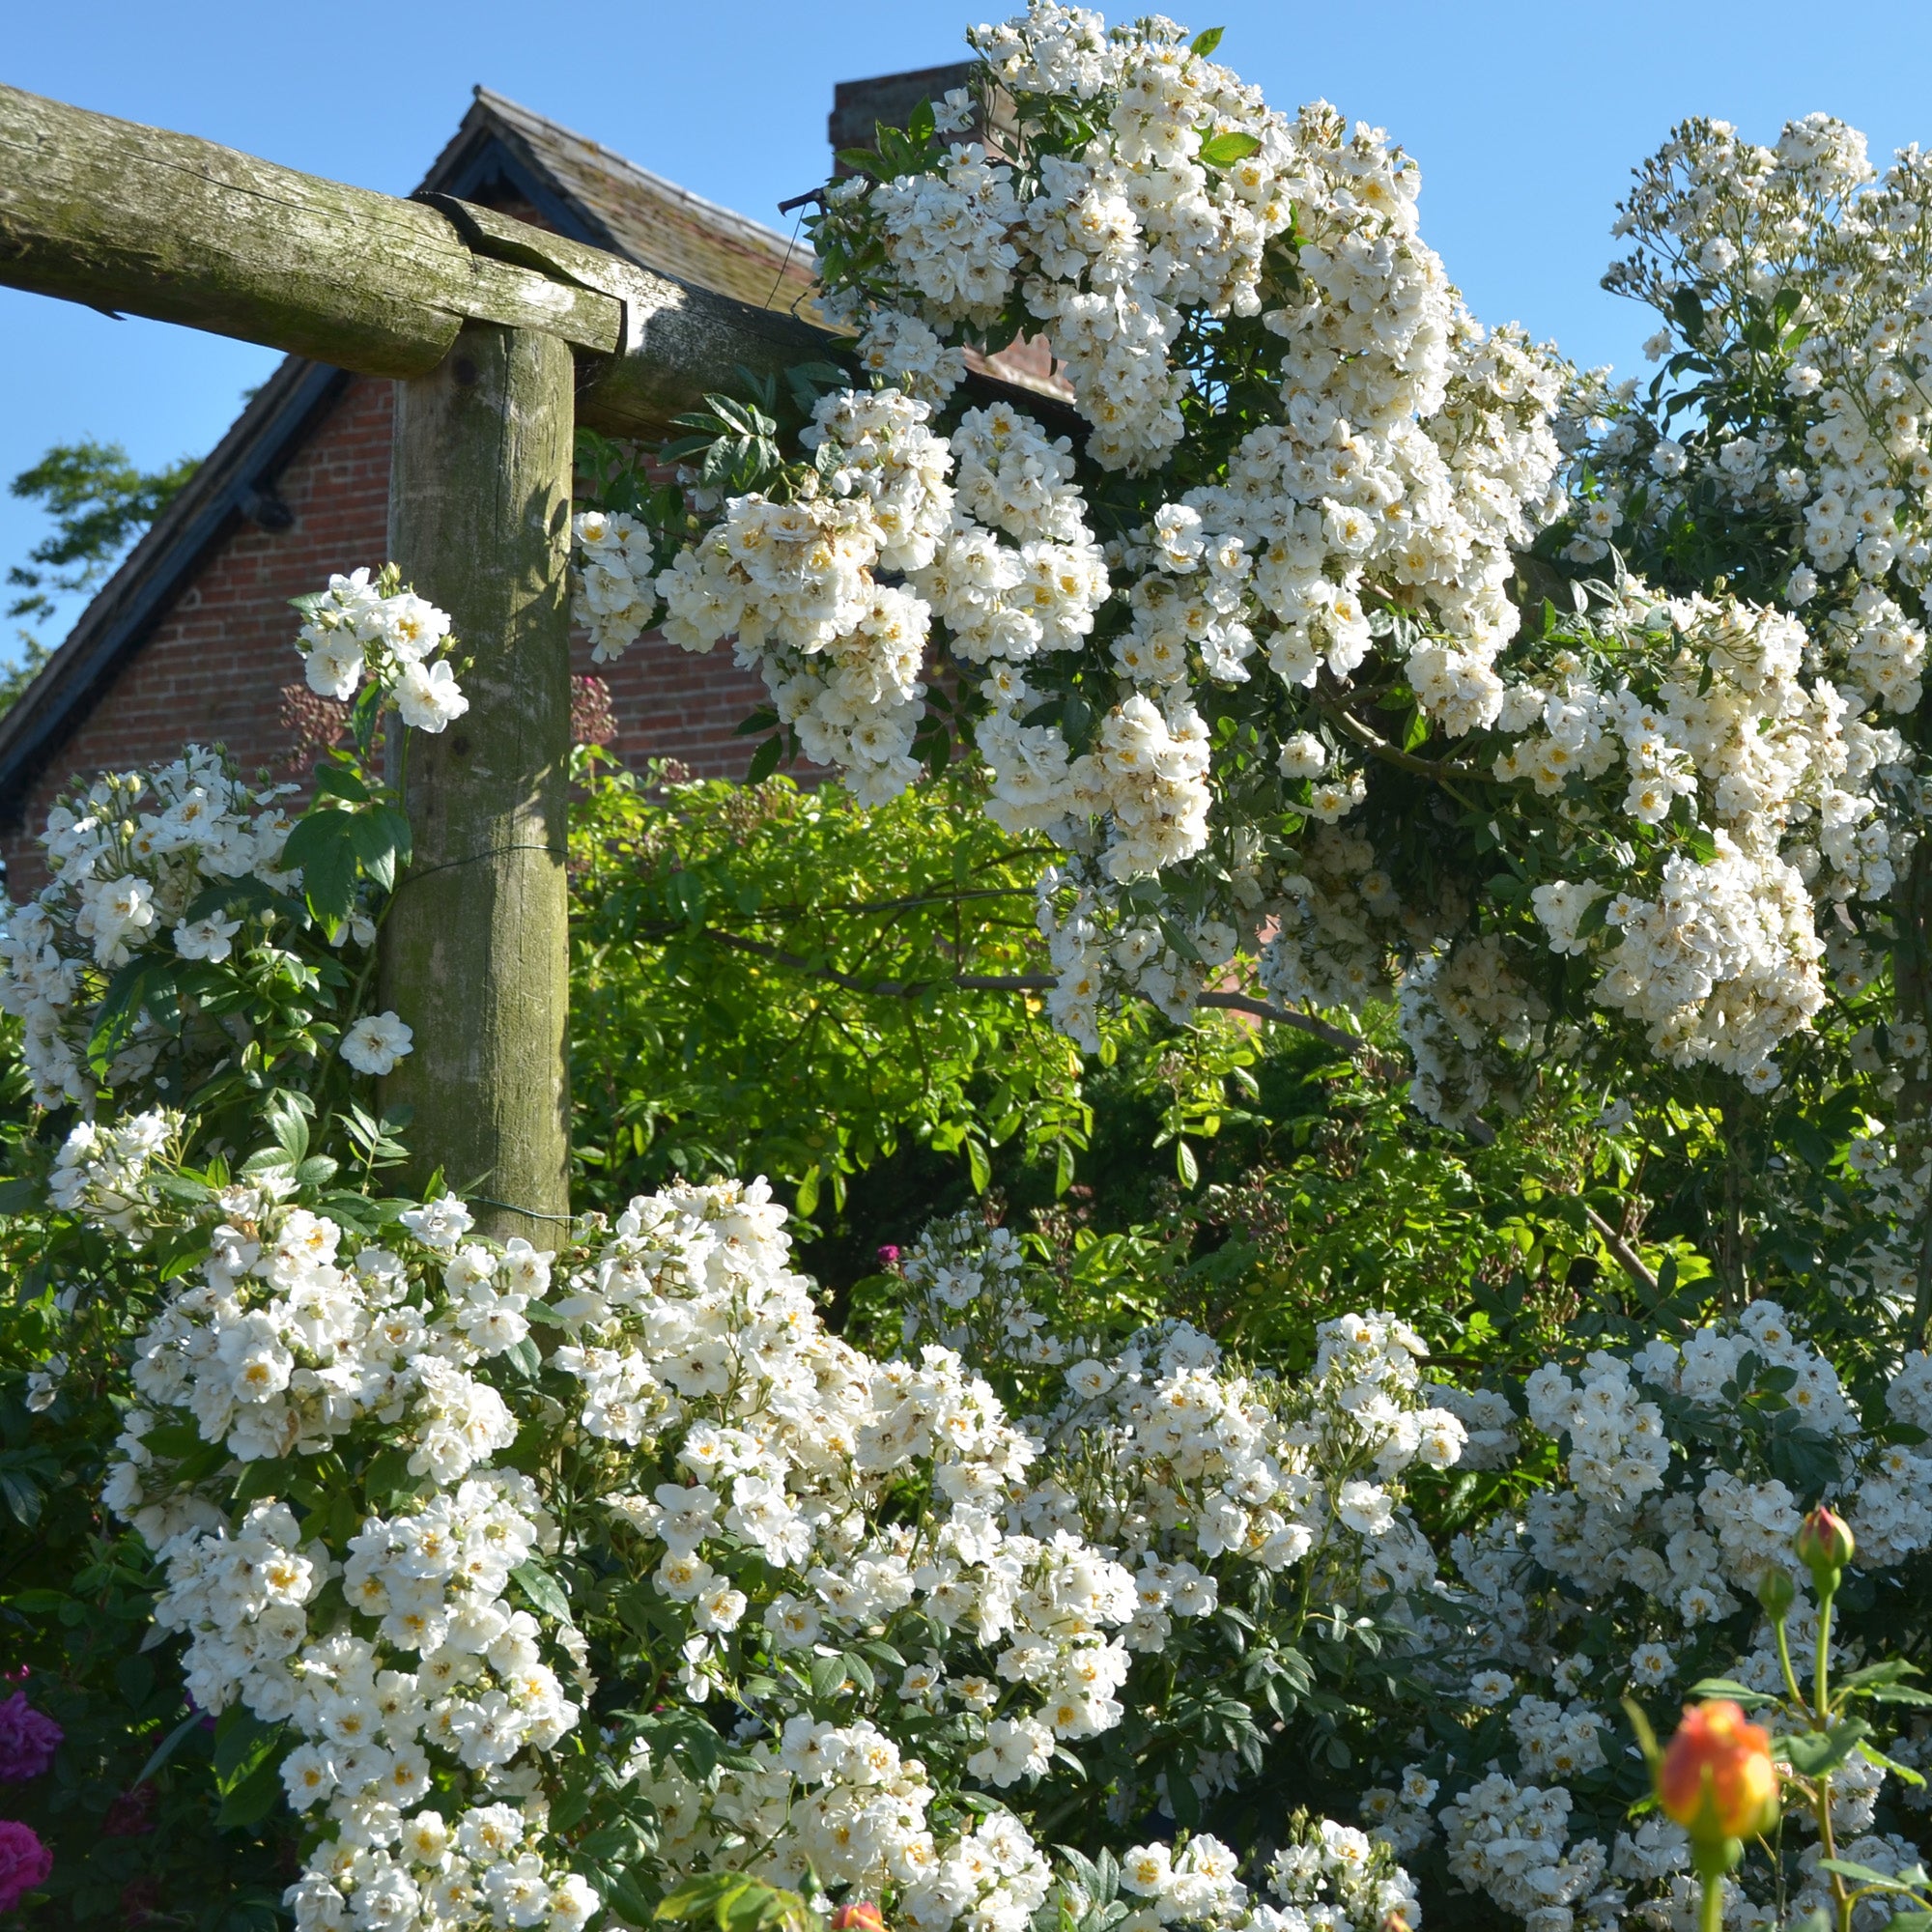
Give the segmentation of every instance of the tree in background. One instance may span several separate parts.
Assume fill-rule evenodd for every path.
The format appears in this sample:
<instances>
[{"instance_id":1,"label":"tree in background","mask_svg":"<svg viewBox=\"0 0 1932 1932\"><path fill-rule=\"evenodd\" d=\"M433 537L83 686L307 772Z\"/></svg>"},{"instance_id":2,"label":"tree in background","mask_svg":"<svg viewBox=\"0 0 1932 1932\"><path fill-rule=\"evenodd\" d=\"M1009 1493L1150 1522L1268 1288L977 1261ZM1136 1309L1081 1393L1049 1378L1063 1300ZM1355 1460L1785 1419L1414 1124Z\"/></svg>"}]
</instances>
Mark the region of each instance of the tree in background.
<instances>
[{"instance_id":1,"label":"tree in background","mask_svg":"<svg viewBox=\"0 0 1932 1932\"><path fill-rule=\"evenodd\" d=\"M39 623L54 615L56 597L83 593L99 583L118 558L195 473L200 459L185 458L151 473L137 469L121 443L89 440L52 446L39 462L14 476L9 488L14 497L43 504L54 521L54 530L29 551L26 562L10 567L7 581L18 593L6 609L8 618ZM0 675L0 713L11 707L50 655L44 641L23 622L17 629L19 659Z\"/></svg>"}]
</instances>

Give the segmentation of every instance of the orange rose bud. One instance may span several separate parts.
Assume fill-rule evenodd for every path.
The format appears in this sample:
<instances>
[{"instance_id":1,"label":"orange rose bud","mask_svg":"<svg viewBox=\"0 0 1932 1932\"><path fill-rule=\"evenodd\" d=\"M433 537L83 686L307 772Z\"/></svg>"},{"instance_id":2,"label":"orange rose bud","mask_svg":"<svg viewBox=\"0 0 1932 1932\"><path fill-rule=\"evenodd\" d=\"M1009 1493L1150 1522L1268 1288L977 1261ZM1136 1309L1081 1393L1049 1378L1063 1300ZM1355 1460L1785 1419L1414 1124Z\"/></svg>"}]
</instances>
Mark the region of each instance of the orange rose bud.
<instances>
[{"instance_id":1,"label":"orange rose bud","mask_svg":"<svg viewBox=\"0 0 1932 1932\"><path fill-rule=\"evenodd\" d=\"M1755 1835L1769 1830L1778 1815L1777 1780L1767 1730L1748 1721L1739 1704L1726 1699L1686 1707L1682 1724L1662 1753L1654 1773L1659 1806L1698 1844Z\"/></svg>"},{"instance_id":2,"label":"orange rose bud","mask_svg":"<svg viewBox=\"0 0 1932 1932\"><path fill-rule=\"evenodd\" d=\"M833 1932L886 1932L885 1922L878 1904L868 1901L862 1901L838 1908L831 1920Z\"/></svg>"},{"instance_id":3,"label":"orange rose bud","mask_svg":"<svg viewBox=\"0 0 1932 1932\"><path fill-rule=\"evenodd\" d=\"M1795 1540L1795 1554L1811 1572L1821 1590L1835 1588L1837 1576L1852 1559L1856 1551L1856 1544L1848 1525L1829 1508L1820 1505L1805 1517ZM1824 1580L1827 1574L1832 1579L1829 1584Z\"/></svg>"}]
</instances>

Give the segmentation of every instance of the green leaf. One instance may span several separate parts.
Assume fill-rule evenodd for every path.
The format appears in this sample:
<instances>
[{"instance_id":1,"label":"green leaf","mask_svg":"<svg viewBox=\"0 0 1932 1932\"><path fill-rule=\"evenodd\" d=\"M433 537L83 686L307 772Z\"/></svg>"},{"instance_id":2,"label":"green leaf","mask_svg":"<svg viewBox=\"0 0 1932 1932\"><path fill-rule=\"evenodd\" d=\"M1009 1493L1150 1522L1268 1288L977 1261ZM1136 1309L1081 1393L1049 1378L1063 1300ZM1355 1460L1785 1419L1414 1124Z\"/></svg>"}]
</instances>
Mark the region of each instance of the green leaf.
<instances>
[{"instance_id":1,"label":"green leaf","mask_svg":"<svg viewBox=\"0 0 1932 1932\"><path fill-rule=\"evenodd\" d=\"M748 768L746 781L747 785L757 785L772 776L778 766L783 748L782 734L772 736L761 741L754 750Z\"/></svg>"},{"instance_id":2,"label":"green leaf","mask_svg":"<svg viewBox=\"0 0 1932 1932\"><path fill-rule=\"evenodd\" d=\"M315 918L331 926L346 918L353 906L356 872L356 827L362 815L335 810L311 810L297 822L285 844L281 861L284 868L300 867L304 896Z\"/></svg>"},{"instance_id":3,"label":"green leaf","mask_svg":"<svg viewBox=\"0 0 1932 1932\"><path fill-rule=\"evenodd\" d=\"M798 1181L795 1194L794 1210L799 1217L809 1219L815 1213L820 1194L821 1169L816 1163L808 1168Z\"/></svg>"},{"instance_id":4,"label":"green leaf","mask_svg":"<svg viewBox=\"0 0 1932 1932\"><path fill-rule=\"evenodd\" d=\"M367 786L354 771L339 762L327 761L318 765L315 773L314 795L317 800L329 796L338 797L355 804L366 804L372 796Z\"/></svg>"},{"instance_id":5,"label":"green leaf","mask_svg":"<svg viewBox=\"0 0 1932 1932\"><path fill-rule=\"evenodd\" d=\"M216 1722L213 1766L218 1781L225 1783L244 1775L259 1761L262 1752L279 1734L282 1726L266 1724L241 1704L233 1704L221 1713Z\"/></svg>"},{"instance_id":6,"label":"green leaf","mask_svg":"<svg viewBox=\"0 0 1932 1932\"><path fill-rule=\"evenodd\" d=\"M1199 1183L1199 1171L1197 1159L1189 1144L1183 1138L1176 1142L1177 1169L1182 1185L1191 1190Z\"/></svg>"},{"instance_id":7,"label":"green leaf","mask_svg":"<svg viewBox=\"0 0 1932 1932\"><path fill-rule=\"evenodd\" d=\"M202 1713L191 1710L164 1738L130 1782L129 1789L136 1788L150 1780L169 1759L178 1744L202 1721Z\"/></svg>"},{"instance_id":8,"label":"green leaf","mask_svg":"<svg viewBox=\"0 0 1932 1932\"><path fill-rule=\"evenodd\" d=\"M1225 27L1217 26L1204 30L1196 36L1190 43L1190 52L1198 57L1206 58L1211 55L1222 41L1225 31Z\"/></svg>"},{"instance_id":9,"label":"green leaf","mask_svg":"<svg viewBox=\"0 0 1932 1932\"><path fill-rule=\"evenodd\" d=\"M372 1501L386 1507L399 1495L413 1494L421 1480L409 1470L411 1451L400 1447L383 1449L371 1462L362 1477L362 1488Z\"/></svg>"},{"instance_id":10,"label":"green leaf","mask_svg":"<svg viewBox=\"0 0 1932 1932\"><path fill-rule=\"evenodd\" d=\"M841 1694L847 1683L848 1673L846 1659L839 1656L814 1658L810 1666L810 1677L812 1695L818 1702L830 1701Z\"/></svg>"},{"instance_id":11,"label":"green leaf","mask_svg":"<svg viewBox=\"0 0 1932 1932\"><path fill-rule=\"evenodd\" d=\"M1903 1781L1916 1787L1923 1787L1926 1780L1916 1769L1897 1763L1866 1740L1858 1745L1858 1754L1866 1761L1898 1777Z\"/></svg>"},{"instance_id":12,"label":"green leaf","mask_svg":"<svg viewBox=\"0 0 1932 1932\"><path fill-rule=\"evenodd\" d=\"M287 1463L279 1459L262 1459L243 1463L231 1498L239 1506L286 1494L290 1471Z\"/></svg>"},{"instance_id":13,"label":"green leaf","mask_svg":"<svg viewBox=\"0 0 1932 1932\"><path fill-rule=\"evenodd\" d=\"M363 870L369 878L384 891L392 890L395 878L396 861L393 827L375 811L354 814L350 820L351 842Z\"/></svg>"},{"instance_id":14,"label":"green leaf","mask_svg":"<svg viewBox=\"0 0 1932 1932\"><path fill-rule=\"evenodd\" d=\"M1774 1751L1784 1756L1798 1775L1813 1777L1820 1776L1844 1761L1870 1732L1870 1725L1860 1719L1840 1721L1830 1732L1811 1732L1778 1738L1775 1741Z\"/></svg>"},{"instance_id":15,"label":"green leaf","mask_svg":"<svg viewBox=\"0 0 1932 1932\"><path fill-rule=\"evenodd\" d=\"M965 1143L972 1184L976 1194L983 1195L990 1183L991 1175L989 1154L983 1143L976 1136L969 1136Z\"/></svg>"},{"instance_id":16,"label":"green leaf","mask_svg":"<svg viewBox=\"0 0 1932 1932\"><path fill-rule=\"evenodd\" d=\"M1840 1690L1871 1690L1897 1683L1905 1677L1922 1675L1920 1668L1907 1659L1889 1659L1860 1669L1836 1680Z\"/></svg>"},{"instance_id":17,"label":"green leaf","mask_svg":"<svg viewBox=\"0 0 1932 1932\"><path fill-rule=\"evenodd\" d=\"M259 1824L285 1797L277 1757L270 1751L244 1776L226 1790L215 1819L217 1830L237 1830Z\"/></svg>"},{"instance_id":18,"label":"green leaf","mask_svg":"<svg viewBox=\"0 0 1932 1932\"><path fill-rule=\"evenodd\" d=\"M1896 1877L1854 1861L1835 1859L1819 1859L1816 1868L1855 1880L1860 1885L1890 1891L1911 1893L1914 1888Z\"/></svg>"},{"instance_id":19,"label":"green leaf","mask_svg":"<svg viewBox=\"0 0 1932 1932\"><path fill-rule=\"evenodd\" d=\"M1766 1704L1776 1700L1771 1696L1734 1680L1723 1678L1706 1678L1699 1681L1690 1688L1688 1696L1697 1699L1726 1698L1747 1707Z\"/></svg>"},{"instance_id":20,"label":"green leaf","mask_svg":"<svg viewBox=\"0 0 1932 1932\"><path fill-rule=\"evenodd\" d=\"M43 1508L43 1494L40 1485L22 1472L13 1469L0 1469L0 1497L4 1497L9 1513L24 1527L32 1528L39 1520Z\"/></svg>"},{"instance_id":21,"label":"green leaf","mask_svg":"<svg viewBox=\"0 0 1932 1932\"><path fill-rule=\"evenodd\" d=\"M534 1608L565 1626L574 1622L569 1599L557 1578L548 1569L533 1561L526 1561L515 1567L511 1575Z\"/></svg>"},{"instance_id":22,"label":"green leaf","mask_svg":"<svg viewBox=\"0 0 1932 1932\"><path fill-rule=\"evenodd\" d=\"M1262 145L1260 138L1250 133L1229 130L1204 141L1199 152L1199 158L1204 165L1217 169L1224 169L1257 153Z\"/></svg>"},{"instance_id":23,"label":"green leaf","mask_svg":"<svg viewBox=\"0 0 1932 1932\"><path fill-rule=\"evenodd\" d=\"M214 1821L219 1830L240 1829L259 1822L284 1796L278 1766L287 1728L282 1724L265 1724L238 1704L223 1713L216 1725L214 1757L215 1782L224 1799Z\"/></svg>"}]
</instances>

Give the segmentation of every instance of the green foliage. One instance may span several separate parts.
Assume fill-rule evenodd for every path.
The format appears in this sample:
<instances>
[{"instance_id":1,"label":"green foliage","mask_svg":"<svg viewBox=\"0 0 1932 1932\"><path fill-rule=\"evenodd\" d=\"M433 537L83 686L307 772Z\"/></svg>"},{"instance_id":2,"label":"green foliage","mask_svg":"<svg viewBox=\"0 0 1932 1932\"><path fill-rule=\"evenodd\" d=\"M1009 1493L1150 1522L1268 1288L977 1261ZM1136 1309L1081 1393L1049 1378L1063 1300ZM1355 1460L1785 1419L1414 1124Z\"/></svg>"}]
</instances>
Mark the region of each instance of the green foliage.
<instances>
[{"instance_id":1,"label":"green foliage","mask_svg":"<svg viewBox=\"0 0 1932 1932\"><path fill-rule=\"evenodd\" d=\"M843 1207L848 1179L909 1143L963 1158L983 1176L991 1150L1012 1141L1028 1160L1069 1168L1091 1130L1075 1049L1054 1033L1026 983L1045 970L1033 921L1033 884L1044 855L997 832L973 806L961 777L867 814L838 791L806 792L781 778L756 786L639 781L589 750L573 824L575 1154L589 1201L616 1203L670 1173L764 1172L792 1185L802 1215Z\"/></svg>"}]
</instances>

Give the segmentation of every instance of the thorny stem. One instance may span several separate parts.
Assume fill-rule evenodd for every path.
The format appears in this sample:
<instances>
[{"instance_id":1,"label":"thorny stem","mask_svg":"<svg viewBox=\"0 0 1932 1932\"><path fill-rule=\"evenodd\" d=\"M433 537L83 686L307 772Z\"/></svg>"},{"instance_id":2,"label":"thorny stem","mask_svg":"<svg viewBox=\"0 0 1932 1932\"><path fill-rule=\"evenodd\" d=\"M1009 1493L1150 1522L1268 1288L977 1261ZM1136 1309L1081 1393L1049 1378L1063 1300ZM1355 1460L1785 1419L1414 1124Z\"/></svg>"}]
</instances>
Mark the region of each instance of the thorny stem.
<instances>
[{"instance_id":1,"label":"thorny stem","mask_svg":"<svg viewBox=\"0 0 1932 1932\"><path fill-rule=\"evenodd\" d=\"M1817 1724L1822 1729L1829 1718L1828 1689L1829 1655L1833 1600L1830 1594L1824 1596L1819 1614L1815 1657L1814 1683L1814 1707Z\"/></svg>"},{"instance_id":2,"label":"thorny stem","mask_svg":"<svg viewBox=\"0 0 1932 1932\"><path fill-rule=\"evenodd\" d=\"M1895 907L1894 988L1899 1020L1932 1023L1932 840L1919 838ZM1932 1189L1921 1206L1912 1331L1921 1347L1932 1333ZM1926 1065L1922 1059L1904 1065L1905 1081L1899 1112L1900 1121L1913 1122L1918 1138L1916 1156L1902 1163L1909 1171L1926 1156L1928 1115L1932 1110L1932 1085L1918 1069Z\"/></svg>"},{"instance_id":3,"label":"thorny stem","mask_svg":"<svg viewBox=\"0 0 1932 1932\"><path fill-rule=\"evenodd\" d=\"M1815 1658L1812 1714L1815 1728L1825 1730L1830 1720L1828 1669L1834 1591L1821 1591ZM1831 1816L1831 1774L1828 1769L1813 1780L1813 1802L1823 1858L1835 1861L1836 1853ZM1838 1932L1851 1932L1854 1900L1840 1873L1830 1873Z\"/></svg>"},{"instance_id":4,"label":"thorny stem","mask_svg":"<svg viewBox=\"0 0 1932 1932\"><path fill-rule=\"evenodd\" d=\"M1775 1624L1775 1639L1785 1686L1794 1704L1802 1710L1805 1701L1797 1682L1790 1657L1786 1630L1786 1618L1780 1615Z\"/></svg>"},{"instance_id":5,"label":"thorny stem","mask_svg":"<svg viewBox=\"0 0 1932 1932\"><path fill-rule=\"evenodd\" d=\"M1658 1292L1659 1280L1620 1233L1595 1208L1586 1202L1583 1206L1586 1217L1607 1251L1631 1278L1653 1293Z\"/></svg>"},{"instance_id":6,"label":"thorny stem","mask_svg":"<svg viewBox=\"0 0 1932 1932\"><path fill-rule=\"evenodd\" d=\"M1704 1874L1699 1921L1700 1932L1722 1932L1723 1911L1723 1874L1715 1872Z\"/></svg>"},{"instance_id":7,"label":"thorny stem","mask_svg":"<svg viewBox=\"0 0 1932 1932\"><path fill-rule=\"evenodd\" d=\"M1744 1224L1744 1165L1742 1140L1732 1108L1719 1105L1719 1114L1725 1146L1723 1217L1719 1251L1723 1273L1725 1303L1732 1311L1743 1306L1745 1299L1746 1270Z\"/></svg>"},{"instance_id":8,"label":"thorny stem","mask_svg":"<svg viewBox=\"0 0 1932 1932\"><path fill-rule=\"evenodd\" d=\"M1435 781L1444 792L1466 810L1473 810L1475 807L1449 782L1451 779L1482 779L1483 773L1471 767L1451 765L1419 757L1399 750L1360 722L1340 703L1321 705L1321 709L1336 724L1378 760L1398 768Z\"/></svg>"},{"instance_id":9,"label":"thorny stem","mask_svg":"<svg viewBox=\"0 0 1932 1932\"><path fill-rule=\"evenodd\" d=\"M704 926L702 935L728 949L766 959L867 997L914 1000L932 990L1044 992L1058 984L1057 975L961 975L903 981L887 979L870 980L820 964L785 949ZM1400 1069L1363 1038L1305 1013L1236 992L1207 991L1197 996L1196 1005L1205 1009L1237 1011L1303 1032L1365 1063L1371 1072L1384 1078L1397 1078Z\"/></svg>"}]
</instances>

